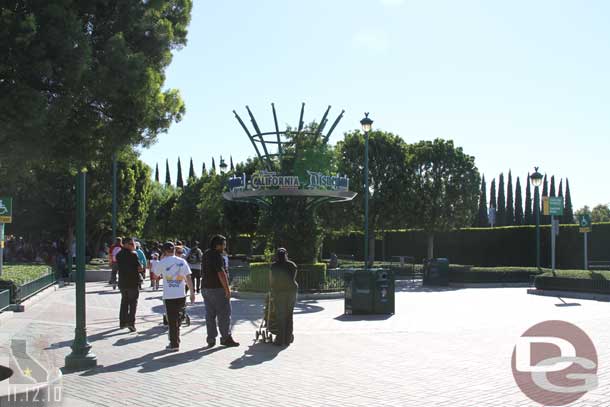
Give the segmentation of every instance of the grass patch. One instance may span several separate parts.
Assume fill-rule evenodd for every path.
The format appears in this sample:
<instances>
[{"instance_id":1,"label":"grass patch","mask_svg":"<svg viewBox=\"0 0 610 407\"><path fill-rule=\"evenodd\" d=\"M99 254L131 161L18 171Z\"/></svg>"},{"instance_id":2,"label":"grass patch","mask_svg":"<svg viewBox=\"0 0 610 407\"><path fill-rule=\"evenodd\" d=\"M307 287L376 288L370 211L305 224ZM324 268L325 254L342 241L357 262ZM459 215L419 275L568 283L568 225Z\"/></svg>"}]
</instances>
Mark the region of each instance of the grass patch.
<instances>
[{"instance_id":1,"label":"grass patch","mask_svg":"<svg viewBox=\"0 0 610 407\"><path fill-rule=\"evenodd\" d=\"M31 281L35 280L48 274L52 271L50 267L45 265L4 265L1 279L12 281L18 286L22 285Z\"/></svg>"}]
</instances>

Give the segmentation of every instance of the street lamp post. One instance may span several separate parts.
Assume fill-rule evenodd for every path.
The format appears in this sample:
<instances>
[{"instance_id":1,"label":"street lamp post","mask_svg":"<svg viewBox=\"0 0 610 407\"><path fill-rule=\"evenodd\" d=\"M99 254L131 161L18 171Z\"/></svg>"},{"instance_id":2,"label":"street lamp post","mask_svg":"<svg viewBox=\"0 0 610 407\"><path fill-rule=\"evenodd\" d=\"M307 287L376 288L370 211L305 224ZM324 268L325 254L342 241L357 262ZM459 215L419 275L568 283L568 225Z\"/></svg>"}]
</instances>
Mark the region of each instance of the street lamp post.
<instances>
[{"instance_id":1,"label":"street lamp post","mask_svg":"<svg viewBox=\"0 0 610 407\"><path fill-rule=\"evenodd\" d=\"M367 111L364 118L360 122L363 131L365 135L364 180L365 181L364 188L364 228L364 250L365 268L369 268L369 171L368 166L369 156L368 152L369 142L369 133L372 127L373 121L368 117L369 113Z\"/></svg>"},{"instance_id":2,"label":"street lamp post","mask_svg":"<svg viewBox=\"0 0 610 407\"><path fill-rule=\"evenodd\" d=\"M76 250L77 265L76 276L76 320L75 337L72 346L72 352L65 357L65 368L72 370L81 370L93 368L97 365L97 358L91 350L91 345L87 342L86 323L85 284L85 264L86 230L85 220L86 210L86 170L80 169L76 181L76 211L77 215L76 230L76 237L77 241Z\"/></svg>"},{"instance_id":3,"label":"street lamp post","mask_svg":"<svg viewBox=\"0 0 610 407\"><path fill-rule=\"evenodd\" d=\"M538 167L535 167L535 171L530 177L531 182L534 187L534 198L536 229L536 267L540 270L540 207L539 188L543 181L543 175L538 172Z\"/></svg>"},{"instance_id":4,"label":"street lamp post","mask_svg":"<svg viewBox=\"0 0 610 407\"><path fill-rule=\"evenodd\" d=\"M112 158L112 241L111 245L116 241L117 233L117 157L115 152Z\"/></svg>"},{"instance_id":5,"label":"street lamp post","mask_svg":"<svg viewBox=\"0 0 610 407\"><path fill-rule=\"evenodd\" d=\"M226 173L227 165L225 161L221 155L220 159L220 163L219 165L221 173L222 174Z\"/></svg>"}]
</instances>

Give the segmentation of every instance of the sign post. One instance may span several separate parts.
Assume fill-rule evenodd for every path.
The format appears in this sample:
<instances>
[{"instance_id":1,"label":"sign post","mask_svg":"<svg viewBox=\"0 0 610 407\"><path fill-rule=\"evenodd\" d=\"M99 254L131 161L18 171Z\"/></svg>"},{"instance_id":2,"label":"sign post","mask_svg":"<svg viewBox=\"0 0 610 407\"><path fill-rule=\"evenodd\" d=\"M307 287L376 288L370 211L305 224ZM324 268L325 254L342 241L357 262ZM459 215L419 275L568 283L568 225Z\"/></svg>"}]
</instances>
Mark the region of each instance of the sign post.
<instances>
[{"instance_id":1,"label":"sign post","mask_svg":"<svg viewBox=\"0 0 610 407\"><path fill-rule=\"evenodd\" d=\"M588 233L591 232L591 216L588 214L579 215L579 229L580 233L583 233L584 247L584 270L588 270Z\"/></svg>"},{"instance_id":2,"label":"sign post","mask_svg":"<svg viewBox=\"0 0 610 407\"><path fill-rule=\"evenodd\" d=\"M5 243L5 239L4 228L6 223L12 223L12 198L8 197L0 197L0 277L2 276L3 266L3 255Z\"/></svg>"},{"instance_id":3,"label":"sign post","mask_svg":"<svg viewBox=\"0 0 610 407\"><path fill-rule=\"evenodd\" d=\"M555 276L556 262L556 237L559 233L559 220L555 219L555 216L563 216L563 197L559 197L546 197L545 201L543 197L543 202L544 214L551 216L551 249L552 251L551 256L551 260L552 272Z\"/></svg>"}]
</instances>

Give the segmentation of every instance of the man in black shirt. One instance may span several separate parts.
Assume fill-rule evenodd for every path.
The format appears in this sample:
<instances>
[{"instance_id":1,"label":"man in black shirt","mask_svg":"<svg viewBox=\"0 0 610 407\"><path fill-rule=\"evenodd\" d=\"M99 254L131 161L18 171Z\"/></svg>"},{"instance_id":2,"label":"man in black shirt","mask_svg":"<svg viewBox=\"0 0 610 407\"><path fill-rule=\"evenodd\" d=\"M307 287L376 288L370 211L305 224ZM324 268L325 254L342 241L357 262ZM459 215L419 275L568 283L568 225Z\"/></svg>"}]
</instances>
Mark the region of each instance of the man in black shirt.
<instances>
[{"instance_id":1,"label":"man in black shirt","mask_svg":"<svg viewBox=\"0 0 610 407\"><path fill-rule=\"evenodd\" d=\"M132 332L136 332L135 323L135 317L139 295L140 275L142 268L135 250L135 244L132 238L127 238L123 240L123 247L116 257L118 265L119 287L121 292L120 319L120 328L127 328Z\"/></svg>"},{"instance_id":2,"label":"man in black shirt","mask_svg":"<svg viewBox=\"0 0 610 407\"><path fill-rule=\"evenodd\" d=\"M202 269L203 273L203 294L206 312L207 343L210 348L216 344L217 328L217 320L221 336L220 345L231 347L240 345L232 339L230 329L230 321L231 311L230 296L231 294L228 279L228 275L223 256L226 248L226 238L221 235L216 235L211 239L210 246L203 255Z\"/></svg>"}]
</instances>

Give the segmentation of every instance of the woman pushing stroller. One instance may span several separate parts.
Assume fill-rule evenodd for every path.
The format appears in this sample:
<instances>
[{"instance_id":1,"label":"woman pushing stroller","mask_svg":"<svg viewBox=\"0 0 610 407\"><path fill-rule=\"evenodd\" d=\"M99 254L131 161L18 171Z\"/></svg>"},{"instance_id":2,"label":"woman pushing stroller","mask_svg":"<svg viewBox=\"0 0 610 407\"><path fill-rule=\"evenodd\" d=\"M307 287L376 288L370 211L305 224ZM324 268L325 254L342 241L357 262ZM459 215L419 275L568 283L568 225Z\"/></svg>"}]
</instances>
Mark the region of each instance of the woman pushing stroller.
<instances>
[{"instance_id":1,"label":"woman pushing stroller","mask_svg":"<svg viewBox=\"0 0 610 407\"><path fill-rule=\"evenodd\" d=\"M270 282L273 301L274 305L277 328L277 335L274 344L280 346L287 346L293 342L293 312L296 301L298 286L296 281L297 267L295 263L289 260L287 250L280 247L277 251L276 261L271 266Z\"/></svg>"}]
</instances>

